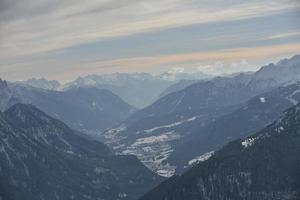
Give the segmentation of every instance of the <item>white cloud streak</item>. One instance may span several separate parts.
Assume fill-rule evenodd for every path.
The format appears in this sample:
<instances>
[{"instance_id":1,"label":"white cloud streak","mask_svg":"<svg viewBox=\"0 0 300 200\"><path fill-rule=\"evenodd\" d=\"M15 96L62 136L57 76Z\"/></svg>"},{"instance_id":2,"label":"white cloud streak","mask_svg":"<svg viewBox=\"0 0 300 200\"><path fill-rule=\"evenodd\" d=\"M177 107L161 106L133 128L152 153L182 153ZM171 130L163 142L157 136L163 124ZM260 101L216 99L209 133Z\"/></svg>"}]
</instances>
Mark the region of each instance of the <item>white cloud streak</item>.
<instances>
[{"instance_id":1,"label":"white cloud streak","mask_svg":"<svg viewBox=\"0 0 300 200\"><path fill-rule=\"evenodd\" d=\"M300 36L300 32L288 32L290 33L285 33L273 35L270 36L266 39L278 39L292 37L296 36Z\"/></svg>"}]
</instances>

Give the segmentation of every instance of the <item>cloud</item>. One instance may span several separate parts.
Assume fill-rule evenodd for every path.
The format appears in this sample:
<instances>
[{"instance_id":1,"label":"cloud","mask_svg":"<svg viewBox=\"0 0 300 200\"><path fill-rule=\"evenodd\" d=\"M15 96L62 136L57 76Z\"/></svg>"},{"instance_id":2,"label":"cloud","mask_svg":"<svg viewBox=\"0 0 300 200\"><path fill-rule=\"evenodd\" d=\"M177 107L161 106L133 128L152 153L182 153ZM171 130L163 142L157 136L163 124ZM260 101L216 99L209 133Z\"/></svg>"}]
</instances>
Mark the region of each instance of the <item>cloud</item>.
<instances>
[{"instance_id":1,"label":"cloud","mask_svg":"<svg viewBox=\"0 0 300 200\"><path fill-rule=\"evenodd\" d=\"M188 70L200 66L210 65L211 73L215 73L218 66L217 61L222 61L223 65L220 69L234 71L242 68L240 62L244 59L252 64L255 59L259 60L273 58L277 56L288 55L299 52L299 40L295 39L296 33L299 27L296 23L292 22L299 8L298 0L255 0L251 1L237 0L128 0L91 0L87 1L75 0L0 0L0 72L1 76L13 79L22 79L34 76L41 76L63 80L75 78L76 76L94 73L128 72L141 71L164 71ZM268 23L274 16L283 20L273 28L273 23ZM283 40L274 39L293 37L294 40L287 43ZM246 69L253 67L244 65ZM269 46L275 43L279 46ZM240 26L246 22L247 26ZM250 46L254 48L240 48ZM270 34L269 40L265 39Z\"/></svg>"},{"instance_id":2,"label":"cloud","mask_svg":"<svg viewBox=\"0 0 300 200\"><path fill-rule=\"evenodd\" d=\"M281 58L285 58L300 53L300 43L294 43L296 44L282 45L273 45L261 47L245 48L241 48L219 51L198 52L168 55L141 57L135 57L116 59L89 61L71 63L62 63L56 60L39 60L34 62L24 63L23 62L10 64L0 68L0 73L2 78L16 80L24 79L33 77L46 77L50 79L56 79L63 82L74 79L77 77L92 74L104 74L116 72L116 71L128 73L135 72L162 72L172 70L180 70L184 69L185 72L198 71L216 75L227 73L232 73L240 71L251 71L256 70L261 66L270 62L274 62ZM49 66L47 67L41 68L41 66ZM62 65L68 67L59 67Z\"/></svg>"},{"instance_id":3,"label":"cloud","mask_svg":"<svg viewBox=\"0 0 300 200\"><path fill-rule=\"evenodd\" d=\"M154 0L150 1L142 0L91 0L83 2L80 0L67 0L63 1L55 0L1 0L2 11L0 15L1 28L0 31L0 59L13 59L24 56L37 55L78 45L97 41L111 39L146 32L158 31L169 28L202 23L208 23L256 17L284 11L295 8L294 1L250 1L232 0L225 1L207 0Z\"/></svg>"},{"instance_id":4,"label":"cloud","mask_svg":"<svg viewBox=\"0 0 300 200\"><path fill-rule=\"evenodd\" d=\"M240 71L250 71L257 70L261 64L265 64L279 57L284 58L296 54L300 52L300 43L284 45L273 45L260 47L246 48L241 48L219 51L201 52L167 55L143 57L136 57L108 60L103 60L95 61L81 65L78 68L74 67L73 72L76 74L67 74L74 77L78 76L78 74L109 73L116 71L126 72L145 71L158 71L160 70L165 71L170 69L173 70L182 70L189 71L197 66L197 70L212 74L232 73ZM254 65L247 62L255 63ZM59 79L63 79L60 75Z\"/></svg>"},{"instance_id":5,"label":"cloud","mask_svg":"<svg viewBox=\"0 0 300 200\"><path fill-rule=\"evenodd\" d=\"M181 67L173 67L168 71L170 74L174 74L181 73L185 72L185 68Z\"/></svg>"},{"instance_id":6,"label":"cloud","mask_svg":"<svg viewBox=\"0 0 300 200\"><path fill-rule=\"evenodd\" d=\"M285 33L273 35L269 36L267 39L278 39L292 37L296 36L300 36L300 32L287 32L289 33Z\"/></svg>"},{"instance_id":7,"label":"cloud","mask_svg":"<svg viewBox=\"0 0 300 200\"><path fill-rule=\"evenodd\" d=\"M230 74L240 72L247 72L256 70L260 67L259 66L250 64L249 62L244 59L241 60L236 62L232 62L224 63L221 61L217 61L217 62L205 65L201 65L197 67L197 70L203 72L214 75Z\"/></svg>"}]
</instances>

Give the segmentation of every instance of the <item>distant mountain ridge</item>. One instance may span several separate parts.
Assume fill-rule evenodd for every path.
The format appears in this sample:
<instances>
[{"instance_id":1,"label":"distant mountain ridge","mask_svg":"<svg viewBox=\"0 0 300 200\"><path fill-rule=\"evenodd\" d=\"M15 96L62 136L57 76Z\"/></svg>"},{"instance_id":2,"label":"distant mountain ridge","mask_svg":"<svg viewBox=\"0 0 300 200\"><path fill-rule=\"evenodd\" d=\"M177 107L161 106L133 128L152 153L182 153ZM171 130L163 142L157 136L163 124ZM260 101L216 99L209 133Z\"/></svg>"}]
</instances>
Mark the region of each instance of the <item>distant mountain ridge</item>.
<instances>
[{"instance_id":1,"label":"distant mountain ridge","mask_svg":"<svg viewBox=\"0 0 300 200\"><path fill-rule=\"evenodd\" d=\"M37 78L32 78L25 81L19 81L16 83L27 85L34 87L43 89L48 90L60 90L62 86L58 81L54 80L48 80L44 78L36 79Z\"/></svg>"},{"instance_id":2,"label":"distant mountain ridge","mask_svg":"<svg viewBox=\"0 0 300 200\"><path fill-rule=\"evenodd\" d=\"M254 78L251 81L250 85L252 85L252 87L259 87L263 88L276 87L279 85L287 85L292 84L298 81L300 81L300 69L299 65L300 61L300 55L296 55L288 59L284 59L280 61L276 64L271 64L264 66L254 74Z\"/></svg>"},{"instance_id":3,"label":"distant mountain ridge","mask_svg":"<svg viewBox=\"0 0 300 200\"><path fill-rule=\"evenodd\" d=\"M165 72L157 75L153 75L148 73L117 73L98 75L89 75L82 77L78 77L76 80L63 84L55 80L48 80L44 78L33 78L23 81L17 81L16 83L20 84L48 90L64 91L68 90L72 88L78 88L82 87L87 88L91 88L106 89L111 91L115 94L119 96L126 102L135 107L141 108L146 106L154 102L165 89L171 85L181 80L201 80L210 78L212 77L201 72L192 73L182 72Z\"/></svg>"},{"instance_id":4,"label":"distant mountain ridge","mask_svg":"<svg viewBox=\"0 0 300 200\"><path fill-rule=\"evenodd\" d=\"M124 73L113 73L115 74L97 75L89 75L84 77L80 77L64 86L65 90L70 88L79 87L94 87L102 89L107 89L111 91L122 98L126 102L136 107L141 108L153 103L166 88L180 80L184 79L199 80L209 77L210 76L200 73L195 74L183 73L165 73L158 75L154 75L146 73L134 73L130 74Z\"/></svg>"},{"instance_id":5,"label":"distant mountain ridge","mask_svg":"<svg viewBox=\"0 0 300 200\"><path fill-rule=\"evenodd\" d=\"M133 156L128 156L114 155L107 146L99 142L84 138L81 134L71 129L61 122L45 114L31 105L16 104L4 112L0 112L0 199L11 200L19 199L30 200L76 199L80 200L95 199L105 199L109 200L124 199L132 200L138 198L146 191L161 181L163 179L154 174L145 167Z\"/></svg>"},{"instance_id":6,"label":"distant mountain ridge","mask_svg":"<svg viewBox=\"0 0 300 200\"><path fill-rule=\"evenodd\" d=\"M0 110L4 110L17 103L32 104L54 117L63 121L73 128L80 130L90 131L101 130L110 127L115 126L134 112L136 109L121 100L118 96L107 90L92 88L75 88L65 91L60 91L46 90L18 84L9 84L0 89Z\"/></svg>"},{"instance_id":7,"label":"distant mountain ridge","mask_svg":"<svg viewBox=\"0 0 300 200\"><path fill-rule=\"evenodd\" d=\"M158 79L150 74L144 73L125 74L119 73L103 75L90 75L85 77L81 77L72 82L68 83L65 87L65 91L70 88L85 87L92 87L102 89L107 89L111 91L115 94L119 96L126 102L134 106L139 107L143 107L151 103L156 99L160 92L170 85L173 82Z\"/></svg>"}]
</instances>

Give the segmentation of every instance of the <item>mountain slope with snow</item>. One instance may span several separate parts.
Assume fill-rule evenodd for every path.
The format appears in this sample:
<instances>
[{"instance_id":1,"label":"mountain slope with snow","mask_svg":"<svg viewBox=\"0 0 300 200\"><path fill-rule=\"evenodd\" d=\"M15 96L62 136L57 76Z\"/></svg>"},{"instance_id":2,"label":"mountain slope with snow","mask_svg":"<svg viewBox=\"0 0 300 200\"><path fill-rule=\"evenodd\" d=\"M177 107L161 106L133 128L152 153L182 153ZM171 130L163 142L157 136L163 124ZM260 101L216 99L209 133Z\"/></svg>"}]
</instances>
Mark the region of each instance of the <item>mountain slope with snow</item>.
<instances>
[{"instance_id":1,"label":"mountain slope with snow","mask_svg":"<svg viewBox=\"0 0 300 200\"><path fill-rule=\"evenodd\" d=\"M254 76L250 83L250 85L254 88L261 88L263 89L273 87L277 87L281 85L287 85L295 83L299 81L300 81L300 55L296 55L288 59L284 59L280 61L276 64L271 64L264 66L254 74Z\"/></svg>"},{"instance_id":2,"label":"mountain slope with snow","mask_svg":"<svg viewBox=\"0 0 300 200\"><path fill-rule=\"evenodd\" d=\"M174 176L157 187L140 199L143 200L180 200L184 199L188 200L192 200L196 199L201 200L210 200L231 199L242 200L246 199L257 200L295 200L300 198L300 159L299 155L300 151L300 106L298 105L286 111L281 119L263 129L257 133L247 138L233 141L211 156L208 160L201 162L181 176Z\"/></svg>"},{"instance_id":3,"label":"mountain slope with snow","mask_svg":"<svg viewBox=\"0 0 300 200\"><path fill-rule=\"evenodd\" d=\"M48 90L59 90L62 85L57 81L55 80L48 80L44 78L36 79L37 78L33 78L25 81L19 81L16 83L27 85L34 87L43 89Z\"/></svg>"},{"instance_id":4,"label":"mountain slope with snow","mask_svg":"<svg viewBox=\"0 0 300 200\"><path fill-rule=\"evenodd\" d=\"M190 127L177 127L177 132L186 131L190 132L190 134L175 145L174 150L169 157L167 161L172 165L177 166L177 172L181 172L185 170L184 168L188 166L189 161L208 152L215 151L222 147L226 143L239 138L245 137L261 129L275 120L280 116L283 111L297 104L300 100L300 85L296 84L292 85L278 88L266 93L261 94L251 99L242 105L241 107L230 113L220 117L203 127L197 126L196 127L197 121L192 122L195 124L190 124Z\"/></svg>"}]
</instances>

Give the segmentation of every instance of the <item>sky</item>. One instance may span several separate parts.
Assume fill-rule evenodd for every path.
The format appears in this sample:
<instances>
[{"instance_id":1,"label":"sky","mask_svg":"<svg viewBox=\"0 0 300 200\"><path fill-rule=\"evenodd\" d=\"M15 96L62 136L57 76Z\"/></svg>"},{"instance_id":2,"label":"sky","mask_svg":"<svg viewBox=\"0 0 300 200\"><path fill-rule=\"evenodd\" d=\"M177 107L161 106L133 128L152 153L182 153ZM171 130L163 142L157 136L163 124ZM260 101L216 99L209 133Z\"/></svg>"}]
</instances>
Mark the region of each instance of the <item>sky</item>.
<instances>
[{"instance_id":1,"label":"sky","mask_svg":"<svg viewBox=\"0 0 300 200\"><path fill-rule=\"evenodd\" d=\"M135 72L141 72L160 73L166 71L202 72L216 75L241 71L252 71L269 62L276 62L280 59L300 53L300 4L299 0L163 0L25 0L0 0L0 77L9 80L24 80L32 77L54 79L64 82L90 74L104 74L118 72L130 73Z\"/></svg>"}]
</instances>

